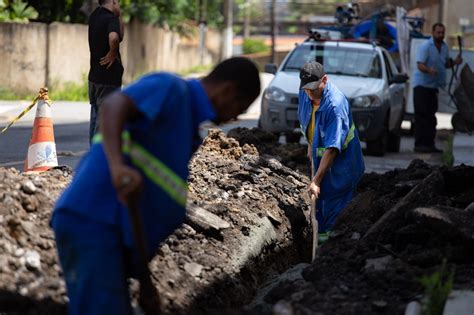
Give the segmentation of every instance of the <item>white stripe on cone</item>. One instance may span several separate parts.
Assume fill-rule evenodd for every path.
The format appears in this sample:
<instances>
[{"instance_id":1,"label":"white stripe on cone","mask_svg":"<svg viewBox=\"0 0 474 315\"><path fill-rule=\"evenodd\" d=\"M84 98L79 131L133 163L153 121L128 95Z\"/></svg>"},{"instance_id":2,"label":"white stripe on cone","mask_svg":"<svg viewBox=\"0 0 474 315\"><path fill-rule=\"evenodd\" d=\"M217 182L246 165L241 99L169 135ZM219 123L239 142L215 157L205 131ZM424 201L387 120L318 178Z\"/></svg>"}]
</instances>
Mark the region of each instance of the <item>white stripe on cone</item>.
<instances>
[{"instance_id":1,"label":"white stripe on cone","mask_svg":"<svg viewBox=\"0 0 474 315\"><path fill-rule=\"evenodd\" d=\"M39 100L37 106L36 115L37 119L39 117L51 118L51 109L49 105L43 100Z\"/></svg>"},{"instance_id":2,"label":"white stripe on cone","mask_svg":"<svg viewBox=\"0 0 474 315\"><path fill-rule=\"evenodd\" d=\"M56 147L55 142L41 142L30 145L28 151L28 163L27 168L28 170L40 167L53 167L58 166Z\"/></svg>"}]
</instances>

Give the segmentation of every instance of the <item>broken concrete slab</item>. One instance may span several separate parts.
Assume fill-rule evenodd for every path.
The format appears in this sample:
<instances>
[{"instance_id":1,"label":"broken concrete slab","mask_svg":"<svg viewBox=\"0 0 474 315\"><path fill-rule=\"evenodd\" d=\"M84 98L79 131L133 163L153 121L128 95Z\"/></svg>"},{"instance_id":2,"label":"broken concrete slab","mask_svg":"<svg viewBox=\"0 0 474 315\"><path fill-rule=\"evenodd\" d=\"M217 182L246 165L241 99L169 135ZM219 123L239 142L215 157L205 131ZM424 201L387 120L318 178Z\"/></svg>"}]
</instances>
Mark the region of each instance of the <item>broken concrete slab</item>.
<instances>
[{"instance_id":1,"label":"broken concrete slab","mask_svg":"<svg viewBox=\"0 0 474 315\"><path fill-rule=\"evenodd\" d=\"M457 239L459 241L474 242L474 227L472 223L474 220L474 213L460 209L444 206L440 206L436 207L420 207L409 211L408 216L414 219L416 223L432 230L436 230L443 234L447 238Z\"/></svg>"},{"instance_id":2,"label":"broken concrete slab","mask_svg":"<svg viewBox=\"0 0 474 315\"><path fill-rule=\"evenodd\" d=\"M383 234L391 234L397 227L393 222L398 219L403 217L407 211L413 208L413 206L419 204L435 195L444 188L444 177L440 170L434 170L432 173L416 186L406 195L402 199L398 201L396 205L384 214L376 223L372 225L363 238L365 241L374 242L378 241L380 236Z\"/></svg>"},{"instance_id":3,"label":"broken concrete slab","mask_svg":"<svg viewBox=\"0 0 474 315\"><path fill-rule=\"evenodd\" d=\"M474 314L474 291L467 291L464 290L460 291L452 291L447 300L444 308L443 315L470 315Z\"/></svg>"},{"instance_id":4,"label":"broken concrete slab","mask_svg":"<svg viewBox=\"0 0 474 315\"><path fill-rule=\"evenodd\" d=\"M216 215L208 211L201 207L196 206L188 203L187 208L187 218L188 224L198 229L203 230L214 230L219 231L230 227L230 224Z\"/></svg>"},{"instance_id":5,"label":"broken concrete slab","mask_svg":"<svg viewBox=\"0 0 474 315\"><path fill-rule=\"evenodd\" d=\"M393 262L393 257L389 255L388 256L384 256L379 258L369 259L367 259L365 263L364 269L369 272L374 271L382 271L386 270L389 265Z\"/></svg>"},{"instance_id":6,"label":"broken concrete slab","mask_svg":"<svg viewBox=\"0 0 474 315\"><path fill-rule=\"evenodd\" d=\"M305 281L303 278L302 273L303 269L307 268L310 264L305 263L301 263L289 269L277 277L271 279L264 284L258 291L258 295L254 299L249 305L245 306L245 309L258 313L270 312L273 306L265 301L266 296L274 289L278 286L285 282ZM273 308L279 309L278 302Z\"/></svg>"}]
</instances>

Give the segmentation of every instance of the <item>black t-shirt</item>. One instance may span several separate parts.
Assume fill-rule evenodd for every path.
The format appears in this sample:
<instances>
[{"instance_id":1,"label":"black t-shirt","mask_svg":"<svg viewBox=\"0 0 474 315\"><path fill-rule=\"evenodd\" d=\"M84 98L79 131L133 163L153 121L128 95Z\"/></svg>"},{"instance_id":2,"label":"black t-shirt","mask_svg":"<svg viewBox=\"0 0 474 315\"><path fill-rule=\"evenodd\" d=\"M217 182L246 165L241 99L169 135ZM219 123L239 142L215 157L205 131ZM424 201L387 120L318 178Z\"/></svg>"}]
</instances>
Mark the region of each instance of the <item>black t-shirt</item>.
<instances>
[{"instance_id":1,"label":"black t-shirt","mask_svg":"<svg viewBox=\"0 0 474 315\"><path fill-rule=\"evenodd\" d=\"M95 83L119 86L122 84L122 77L124 69L122 65L120 53L119 52L116 60L108 70L105 66L100 65L100 59L106 55L110 50L108 35L112 32L116 32L121 39L120 23L118 17L106 8L98 7L91 15L89 19L89 45L91 58L90 59L90 65L89 80Z\"/></svg>"}]
</instances>

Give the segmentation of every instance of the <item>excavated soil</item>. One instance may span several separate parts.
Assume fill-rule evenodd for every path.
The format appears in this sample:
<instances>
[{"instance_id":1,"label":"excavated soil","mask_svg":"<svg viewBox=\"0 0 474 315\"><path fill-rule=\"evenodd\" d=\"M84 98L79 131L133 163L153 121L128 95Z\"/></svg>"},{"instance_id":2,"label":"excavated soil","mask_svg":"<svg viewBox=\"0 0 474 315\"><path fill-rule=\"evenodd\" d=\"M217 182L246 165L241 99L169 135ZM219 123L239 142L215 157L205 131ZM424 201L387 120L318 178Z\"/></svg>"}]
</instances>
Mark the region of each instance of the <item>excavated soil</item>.
<instances>
[{"instance_id":1,"label":"excavated soil","mask_svg":"<svg viewBox=\"0 0 474 315\"><path fill-rule=\"evenodd\" d=\"M251 301L258 287L270 277L282 273L290 266L309 259L308 237L309 233L306 214L307 204L304 199L307 180L305 176L283 165L276 159L270 156L262 157L253 145L240 145L235 139L226 137L222 132L212 130L190 164L188 207L187 222L165 241L150 264L150 268L156 285L160 291L165 314L204 314L211 310L236 309ZM22 174L13 169L0 169L0 268L0 314L65 314L67 299L54 245L53 233L48 225L54 200L70 181L71 171L66 169L57 169L35 175ZM135 299L137 295L137 281L131 281L131 295Z\"/></svg>"},{"instance_id":2,"label":"excavated soil","mask_svg":"<svg viewBox=\"0 0 474 315\"><path fill-rule=\"evenodd\" d=\"M362 179L357 196L339 217L329 241L320 246L316 260L310 267L300 267L298 276L290 280L284 278L259 297L259 302L251 308L255 314L278 314L403 314L407 304L412 300L422 301L423 289L419 281L421 277L438 271L444 258L448 263L449 268L455 271L454 289L474 289L474 198L474 167L462 166L451 168L429 166L419 160L414 160L407 169L391 171L383 175L369 174Z\"/></svg>"},{"instance_id":3,"label":"excavated soil","mask_svg":"<svg viewBox=\"0 0 474 315\"><path fill-rule=\"evenodd\" d=\"M319 247L317 260L310 266L310 234L306 188L309 170L305 146L296 144L280 145L274 136L257 129L237 129L229 131L229 137L212 130L190 164L188 215L186 223L163 243L150 265L155 283L162 294L164 314L379 314L402 314L407 302L421 299L422 289L418 278L436 271L444 258L450 267L455 267L454 288L474 289L474 223L474 168L466 166L451 168L430 166L419 160L414 161L407 169L398 169L382 175L366 173L359 187L357 196L340 216L329 240ZM71 170L60 168L36 175L21 174L13 169L0 169L0 314L66 314L67 299L54 246L53 235L48 223L53 202L71 179ZM136 298L137 282L131 280L131 295Z\"/></svg>"}]
</instances>

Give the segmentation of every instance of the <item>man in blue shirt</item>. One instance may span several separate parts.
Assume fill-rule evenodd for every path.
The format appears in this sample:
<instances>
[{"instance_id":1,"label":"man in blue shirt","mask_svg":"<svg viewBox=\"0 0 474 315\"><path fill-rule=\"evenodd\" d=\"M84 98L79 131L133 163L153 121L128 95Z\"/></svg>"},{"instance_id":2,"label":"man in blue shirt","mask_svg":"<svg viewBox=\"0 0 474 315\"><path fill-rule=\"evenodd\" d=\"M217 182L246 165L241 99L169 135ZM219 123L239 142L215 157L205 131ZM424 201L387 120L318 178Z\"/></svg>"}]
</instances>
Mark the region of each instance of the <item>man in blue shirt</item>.
<instances>
[{"instance_id":1,"label":"man in blue shirt","mask_svg":"<svg viewBox=\"0 0 474 315\"><path fill-rule=\"evenodd\" d=\"M338 215L345 207L353 197L356 187L364 172L365 168L358 136L347 99L339 89L329 81L321 64L314 61L304 65L300 73L301 82L300 87L298 114L303 134L308 141L308 156L313 164L312 169L316 170L312 177L309 189L310 196L314 195L317 200L316 204L317 210L316 214L320 233L320 240L324 242Z\"/></svg>"},{"instance_id":2,"label":"man in blue shirt","mask_svg":"<svg viewBox=\"0 0 474 315\"><path fill-rule=\"evenodd\" d=\"M148 253L155 253L160 243L184 222L185 215L188 169L188 163L199 142L198 126L207 119L219 123L233 119L248 108L260 92L259 74L255 65L246 58L232 58L221 63L208 75L202 79L186 81L170 73L155 73L143 77L120 92L113 93L104 101L101 119L101 134L95 135L92 147L78 166L73 181L58 200L53 213L52 224L55 234L59 257L66 282L69 299L69 314L132 314L126 277L138 275L137 256L127 206L137 204L143 224L143 232Z\"/></svg>"},{"instance_id":3,"label":"man in blue shirt","mask_svg":"<svg viewBox=\"0 0 474 315\"><path fill-rule=\"evenodd\" d=\"M437 121L435 115L438 109L438 88L445 87L446 77L446 69L462 63L462 59L459 55L454 61L449 58L448 45L444 42L445 30L444 24L436 23L432 27L432 37L418 48L416 56L417 67L413 77L413 96L415 115L415 122L414 126L415 134L415 152L426 153L439 153L443 151L435 147L435 138Z\"/></svg>"}]
</instances>

